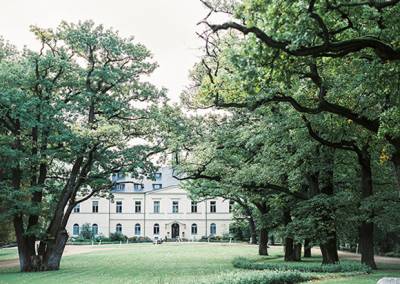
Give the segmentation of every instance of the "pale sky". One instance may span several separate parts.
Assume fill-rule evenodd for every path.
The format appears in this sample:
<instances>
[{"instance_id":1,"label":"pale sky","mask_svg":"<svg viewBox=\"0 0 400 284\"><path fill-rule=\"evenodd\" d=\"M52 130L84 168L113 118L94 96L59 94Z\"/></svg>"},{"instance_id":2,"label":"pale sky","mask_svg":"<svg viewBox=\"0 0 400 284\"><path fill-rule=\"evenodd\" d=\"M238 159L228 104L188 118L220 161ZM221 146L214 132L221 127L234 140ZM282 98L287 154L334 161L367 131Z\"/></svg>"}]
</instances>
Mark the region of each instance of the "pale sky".
<instances>
[{"instance_id":1,"label":"pale sky","mask_svg":"<svg viewBox=\"0 0 400 284\"><path fill-rule=\"evenodd\" d=\"M0 17L0 35L20 49L25 45L31 48L37 47L33 34L28 31L31 24L47 28L54 28L63 20L70 22L76 22L80 20L92 20L96 23L111 27L119 31L122 36L134 36L137 42L143 43L153 54L154 59L160 65L151 78L151 82L160 87L166 87L171 100L178 101L180 93L189 82L188 77L188 71L199 58L201 54L200 48L203 44L194 32L201 30L196 24L208 13L199 0L55 0L7 0L1 2Z\"/></svg>"}]
</instances>

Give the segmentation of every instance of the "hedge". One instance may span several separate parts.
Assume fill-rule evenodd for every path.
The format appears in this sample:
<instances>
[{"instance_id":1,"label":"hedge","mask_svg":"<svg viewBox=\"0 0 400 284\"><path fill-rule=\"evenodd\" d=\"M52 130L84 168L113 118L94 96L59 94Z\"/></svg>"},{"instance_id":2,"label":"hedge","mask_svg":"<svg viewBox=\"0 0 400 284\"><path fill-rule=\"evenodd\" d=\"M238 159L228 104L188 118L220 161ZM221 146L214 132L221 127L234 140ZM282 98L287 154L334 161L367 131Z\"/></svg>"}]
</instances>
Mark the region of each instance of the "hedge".
<instances>
[{"instance_id":1,"label":"hedge","mask_svg":"<svg viewBox=\"0 0 400 284\"><path fill-rule=\"evenodd\" d=\"M242 271L242 272L227 273L218 276L211 281L211 283L216 284L293 284L307 281L317 278L309 274L290 271L256 271L246 272ZM203 283L210 283L210 281L202 282Z\"/></svg>"},{"instance_id":2,"label":"hedge","mask_svg":"<svg viewBox=\"0 0 400 284\"><path fill-rule=\"evenodd\" d=\"M233 260L233 266L237 268L257 270L268 270L287 271L310 272L334 273L345 272L357 272L370 273L372 269L368 266L360 263L347 261L335 264L326 264L324 265L316 263L304 262L277 263L257 262L252 261L245 258L240 257Z\"/></svg>"}]
</instances>

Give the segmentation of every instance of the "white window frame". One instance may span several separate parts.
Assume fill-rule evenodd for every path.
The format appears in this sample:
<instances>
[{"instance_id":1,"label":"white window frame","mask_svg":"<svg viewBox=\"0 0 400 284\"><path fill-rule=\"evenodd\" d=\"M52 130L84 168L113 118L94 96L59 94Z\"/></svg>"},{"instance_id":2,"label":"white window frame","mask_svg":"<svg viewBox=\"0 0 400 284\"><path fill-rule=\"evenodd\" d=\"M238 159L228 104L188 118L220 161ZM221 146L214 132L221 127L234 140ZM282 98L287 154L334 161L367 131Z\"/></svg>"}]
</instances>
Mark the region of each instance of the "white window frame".
<instances>
[{"instance_id":1,"label":"white window frame","mask_svg":"<svg viewBox=\"0 0 400 284\"><path fill-rule=\"evenodd\" d=\"M155 200L154 202L153 200L153 213L160 213L160 202L159 200ZM157 207L156 205L157 203Z\"/></svg>"},{"instance_id":2,"label":"white window frame","mask_svg":"<svg viewBox=\"0 0 400 284\"><path fill-rule=\"evenodd\" d=\"M95 200L93 201L92 202L92 213L98 213L99 209L99 201Z\"/></svg>"},{"instance_id":3,"label":"white window frame","mask_svg":"<svg viewBox=\"0 0 400 284\"><path fill-rule=\"evenodd\" d=\"M172 213L179 213L179 201L175 200L173 200L172 203Z\"/></svg>"},{"instance_id":4,"label":"white window frame","mask_svg":"<svg viewBox=\"0 0 400 284\"><path fill-rule=\"evenodd\" d=\"M139 200L135 201L135 213L141 213L141 209L142 205L141 207L141 201L137 201Z\"/></svg>"},{"instance_id":5,"label":"white window frame","mask_svg":"<svg viewBox=\"0 0 400 284\"><path fill-rule=\"evenodd\" d=\"M153 225L153 234L155 235L159 235L160 233L160 227L158 223L157 223Z\"/></svg>"},{"instance_id":6,"label":"white window frame","mask_svg":"<svg viewBox=\"0 0 400 284\"><path fill-rule=\"evenodd\" d=\"M217 211L216 201L212 200L214 201L210 201L210 213L216 213Z\"/></svg>"},{"instance_id":7,"label":"white window frame","mask_svg":"<svg viewBox=\"0 0 400 284\"><path fill-rule=\"evenodd\" d=\"M116 211L114 212L118 213L122 213L123 212L123 208L122 201L118 200L120 201L116 201Z\"/></svg>"}]
</instances>

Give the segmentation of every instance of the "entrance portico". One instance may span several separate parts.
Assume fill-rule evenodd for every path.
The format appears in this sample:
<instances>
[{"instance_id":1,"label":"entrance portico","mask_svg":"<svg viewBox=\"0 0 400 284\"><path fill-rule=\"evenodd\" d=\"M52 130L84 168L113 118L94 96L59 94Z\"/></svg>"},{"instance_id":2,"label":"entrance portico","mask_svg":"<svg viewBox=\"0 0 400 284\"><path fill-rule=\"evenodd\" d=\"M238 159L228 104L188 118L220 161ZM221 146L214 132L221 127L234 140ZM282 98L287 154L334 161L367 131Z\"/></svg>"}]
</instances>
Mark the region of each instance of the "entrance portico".
<instances>
[{"instance_id":1,"label":"entrance portico","mask_svg":"<svg viewBox=\"0 0 400 284\"><path fill-rule=\"evenodd\" d=\"M167 236L173 239L178 238L184 238L185 236L186 224L183 223L175 220L165 225L166 233L167 231Z\"/></svg>"}]
</instances>

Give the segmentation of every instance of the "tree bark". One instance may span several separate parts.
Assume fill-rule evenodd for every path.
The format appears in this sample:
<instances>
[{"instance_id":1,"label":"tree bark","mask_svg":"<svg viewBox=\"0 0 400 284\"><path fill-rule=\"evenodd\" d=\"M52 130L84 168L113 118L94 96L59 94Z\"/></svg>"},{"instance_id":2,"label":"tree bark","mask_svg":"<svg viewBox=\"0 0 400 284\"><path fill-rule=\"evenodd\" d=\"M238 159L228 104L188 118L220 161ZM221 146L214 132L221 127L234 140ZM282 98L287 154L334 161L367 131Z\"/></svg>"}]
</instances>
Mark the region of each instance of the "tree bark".
<instances>
[{"instance_id":1,"label":"tree bark","mask_svg":"<svg viewBox=\"0 0 400 284\"><path fill-rule=\"evenodd\" d=\"M262 228L260 229L259 246L259 255L268 255L268 232L266 228Z\"/></svg>"},{"instance_id":2,"label":"tree bark","mask_svg":"<svg viewBox=\"0 0 400 284\"><path fill-rule=\"evenodd\" d=\"M256 225L253 217L249 217L248 222L249 220L249 225L251 236L251 244L257 244L257 236Z\"/></svg>"},{"instance_id":3,"label":"tree bark","mask_svg":"<svg viewBox=\"0 0 400 284\"><path fill-rule=\"evenodd\" d=\"M304 242L304 257L307 258L311 257L312 256L311 251L310 241L309 239L305 239Z\"/></svg>"},{"instance_id":4,"label":"tree bark","mask_svg":"<svg viewBox=\"0 0 400 284\"><path fill-rule=\"evenodd\" d=\"M369 266L374 269L378 268L377 267L374 258L374 223L368 220L372 213L368 213L368 217L367 220L363 220L359 228L359 237L361 257L361 262ZM367 147L363 147L362 151L358 155L361 168L361 190L362 199L365 199L373 195L372 174L371 166L370 161L370 156Z\"/></svg>"},{"instance_id":5,"label":"tree bark","mask_svg":"<svg viewBox=\"0 0 400 284\"><path fill-rule=\"evenodd\" d=\"M328 239L326 243L320 245L321 252L323 260L322 259L322 264L334 264L338 262L339 260L337 246L337 242L336 233L332 233L332 236Z\"/></svg>"}]
</instances>

